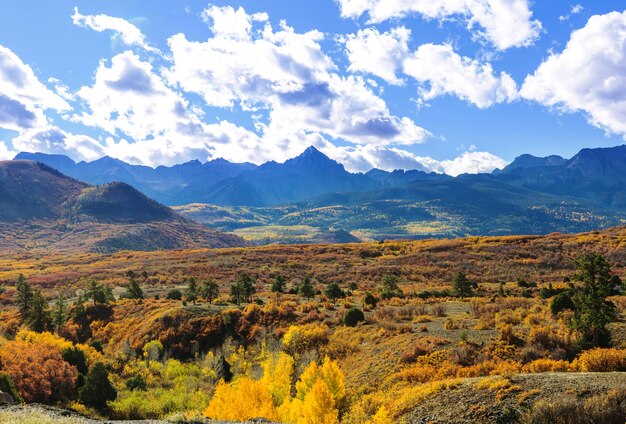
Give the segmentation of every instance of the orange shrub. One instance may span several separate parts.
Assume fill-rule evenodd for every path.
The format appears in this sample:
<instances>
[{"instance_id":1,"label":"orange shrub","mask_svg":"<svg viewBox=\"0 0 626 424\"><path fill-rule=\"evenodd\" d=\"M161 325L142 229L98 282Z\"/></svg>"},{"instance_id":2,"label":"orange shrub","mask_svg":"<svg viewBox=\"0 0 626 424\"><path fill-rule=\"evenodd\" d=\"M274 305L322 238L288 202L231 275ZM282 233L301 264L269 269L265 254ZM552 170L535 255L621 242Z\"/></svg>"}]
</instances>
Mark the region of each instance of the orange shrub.
<instances>
[{"instance_id":1,"label":"orange shrub","mask_svg":"<svg viewBox=\"0 0 626 424\"><path fill-rule=\"evenodd\" d=\"M64 361L60 352L55 349L47 349L35 344L19 340L5 342L0 348L0 364L3 371L11 377L21 397L27 402L52 403L70 398L74 391L75 381L78 375L77 369Z\"/></svg>"},{"instance_id":2,"label":"orange shrub","mask_svg":"<svg viewBox=\"0 0 626 424\"><path fill-rule=\"evenodd\" d=\"M581 353L572 363L572 369L577 371L588 372L603 372L626 371L626 350L622 349L608 348L595 348Z\"/></svg>"}]
</instances>

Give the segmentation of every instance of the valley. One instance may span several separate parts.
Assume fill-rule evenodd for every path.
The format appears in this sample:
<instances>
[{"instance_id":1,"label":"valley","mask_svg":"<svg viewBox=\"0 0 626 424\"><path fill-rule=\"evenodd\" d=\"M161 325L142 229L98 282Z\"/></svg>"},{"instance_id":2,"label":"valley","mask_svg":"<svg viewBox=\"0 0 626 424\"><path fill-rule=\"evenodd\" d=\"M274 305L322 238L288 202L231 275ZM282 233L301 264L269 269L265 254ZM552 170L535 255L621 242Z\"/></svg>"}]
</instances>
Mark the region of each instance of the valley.
<instances>
[{"instance_id":1,"label":"valley","mask_svg":"<svg viewBox=\"0 0 626 424\"><path fill-rule=\"evenodd\" d=\"M66 157L22 153L16 157L38 160L68 175L95 184L122 181L168 205L185 217L220 231L233 232L253 244L310 242L323 243L440 237L460 237L471 235L547 234L553 232L578 232L611 227L626 222L624 210L626 146L609 149L585 149L569 160L553 156L545 158L523 155L505 168L489 174L450 176L413 170L387 172L376 169L364 174L353 174L312 147L282 164L271 162L258 166L217 160L205 163L192 162L171 167L152 168L132 165L109 158L90 163L75 163Z\"/></svg>"}]
</instances>

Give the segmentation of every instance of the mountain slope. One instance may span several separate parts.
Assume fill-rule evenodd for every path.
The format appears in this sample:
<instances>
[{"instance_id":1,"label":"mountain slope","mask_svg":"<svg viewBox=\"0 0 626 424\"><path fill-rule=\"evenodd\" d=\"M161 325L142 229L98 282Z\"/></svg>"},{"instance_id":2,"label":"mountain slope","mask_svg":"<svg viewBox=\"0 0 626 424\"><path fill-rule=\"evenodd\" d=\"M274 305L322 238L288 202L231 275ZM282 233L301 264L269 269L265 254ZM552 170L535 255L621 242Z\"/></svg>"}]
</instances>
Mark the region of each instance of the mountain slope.
<instances>
[{"instance_id":1,"label":"mountain slope","mask_svg":"<svg viewBox=\"0 0 626 424\"><path fill-rule=\"evenodd\" d=\"M154 168L138 165L132 165L119 160L106 156L92 162L82 162L76 163L68 156L21 152L14 158L18 160L30 160L43 163L66 175L94 185L99 185L114 182L122 182L127 183L151 198L168 205L189 203L193 202L194 196L201 194L205 188L225 179L233 177L242 172L256 168L254 164L246 163L237 164L220 159L213 160L203 164L196 160L176 165L171 167L161 166Z\"/></svg>"},{"instance_id":2,"label":"mountain slope","mask_svg":"<svg viewBox=\"0 0 626 424\"><path fill-rule=\"evenodd\" d=\"M576 155L561 165L530 168L519 168L497 176L503 181L509 184L559 196L568 196L588 200L599 206L622 212L626 206L626 145L611 148L583 149Z\"/></svg>"},{"instance_id":3,"label":"mountain slope","mask_svg":"<svg viewBox=\"0 0 626 424\"><path fill-rule=\"evenodd\" d=\"M341 234L362 239L437 237L470 235L573 232L624 224L626 218L626 146L603 149L584 149L568 161L558 156L538 157L523 154L503 170L488 174L450 176L419 171L385 171L376 169L364 174L354 174L312 147L297 157L283 163L269 162L258 167L215 160L204 164L194 161L172 167L151 168L129 165L111 158L76 164L61 156L44 156L52 166L71 167L75 173L88 168L97 181L120 180L147 188L143 191L151 198L156 191L171 204L181 205L179 211L189 218L224 231L237 231L250 239L277 242L292 242L296 233L299 241L307 234ZM45 208L40 208L38 213L45 213Z\"/></svg>"},{"instance_id":4,"label":"mountain slope","mask_svg":"<svg viewBox=\"0 0 626 424\"><path fill-rule=\"evenodd\" d=\"M20 160L16 161L0 161L0 221L9 221L52 218L58 217L63 211L61 206L65 201L76 195L88 185L63 175L49 167L40 163Z\"/></svg>"},{"instance_id":5,"label":"mountain slope","mask_svg":"<svg viewBox=\"0 0 626 424\"><path fill-rule=\"evenodd\" d=\"M0 250L98 251L171 249L179 248L216 247L239 246L245 244L242 239L234 235L221 233L184 218L168 208L150 199L125 183L114 183L93 187L66 176L40 163L22 160L0 162Z\"/></svg>"},{"instance_id":6,"label":"mountain slope","mask_svg":"<svg viewBox=\"0 0 626 424\"><path fill-rule=\"evenodd\" d=\"M561 157L562 156L553 155L545 157L537 157L529 154L525 154L518 157L511 163L501 170L495 170L494 174L510 172L516 169L523 168L533 168L557 166L563 165L567 160Z\"/></svg>"},{"instance_id":7,"label":"mountain slope","mask_svg":"<svg viewBox=\"0 0 626 424\"><path fill-rule=\"evenodd\" d=\"M309 147L300 155L281 164L274 162L269 162L253 170L244 172L237 176L218 183L209 188L206 195L196 201L220 205L249 206L271 206L307 200L329 192L349 192L370 190L378 186L376 181L362 174L351 174L339 163L330 159L313 147Z\"/></svg>"}]
</instances>

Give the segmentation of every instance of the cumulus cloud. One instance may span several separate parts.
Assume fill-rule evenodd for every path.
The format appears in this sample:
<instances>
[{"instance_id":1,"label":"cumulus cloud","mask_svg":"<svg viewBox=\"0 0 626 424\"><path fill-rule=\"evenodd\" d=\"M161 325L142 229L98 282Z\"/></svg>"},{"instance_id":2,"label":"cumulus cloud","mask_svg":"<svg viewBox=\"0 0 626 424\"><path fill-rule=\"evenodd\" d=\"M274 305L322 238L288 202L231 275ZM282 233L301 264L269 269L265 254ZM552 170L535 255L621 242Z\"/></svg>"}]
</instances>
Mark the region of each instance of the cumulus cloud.
<instances>
[{"instance_id":1,"label":"cumulus cloud","mask_svg":"<svg viewBox=\"0 0 626 424\"><path fill-rule=\"evenodd\" d=\"M451 45L447 44L438 45L432 44L423 44L405 60L403 67L404 72L424 84L420 89L420 98L426 101L445 94L452 94L481 108L485 108L497 103L514 101L517 97L517 85L510 75L505 72L496 75L490 63L481 63L477 60L461 56L454 51Z\"/></svg>"},{"instance_id":2,"label":"cumulus cloud","mask_svg":"<svg viewBox=\"0 0 626 424\"><path fill-rule=\"evenodd\" d=\"M376 28L368 28L360 31L356 34L346 36L344 40L347 55L350 62L349 71L369 73L377 76L391 84L399 85L403 80L397 76L398 69L409 52L408 43L411 31L404 27L397 27L388 32L380 33Z\"/></svg>"},{"instance_id":3,"label":"cumulus cloud","mask_svg":"<svg viewBox=\"0 0 626 424\"><path fill-rule=\"evenodd\" d=\"M83 86L77 93L77 97L83 101L86 111L72 115L73 120L88 126L102 129L110 134L105 143L105 148L109 155L131 162L152 165L170 165L194 159L207 160L217 156L233 160L246 160L260 150L262 143L259 137L245 129L224 121L212 124L205 123L182 95L167 85L161 76L155 73L151 64L142 60L133 52L127 51L114 56L110 62L102 61L96 71L93 84L89 86ZM267 159L267 155L258 154L257 160ZM239 158L234 156L235 151L239 153Z\"/></svg>"},{"instance_id":4,"label":"cumulus cloud","mask_svg":"<svg viewBox=\"0 0 626 424\"><path fill-rule=\"evenodd\" d=\"M81 15L77 7L75 7L72 17L73 24L84 28L89 28L97 32L114 31L114 37L118 39L124 44L128 46L136 46L153 53L161 53L158 49L149 45L146 40L145 36L138 27L124 19L101 14L95 15Z\"/></svg>"},{"instance_id":5,"label":"cumulus cloud","mask_svg":"<svg viewBox=\"0 0 626 424\"><path fill-rule=\"evenodd\" d=\"M544 61L533 74L527 77L519 93L523 97L566 112L584 112L591 124L609 131L626 136L626 13L613 12L603 15L592 16L584 27L573 32L564 50L560 53L553 54Z\"/></svg>"},{"instance_id":6,"label":"cumulus cloud","mask_svg":"<svg viewBox=\"0 0 626 424\"><path fill-rule=\"evenodd\" d=\"M462 18L466 23L468 28L477 37L486 39L494 45L498 50L531 45L538 38L541 30L541 23L537 20L533 20L528 0L375 0L336 0L340 7L342 17L357 18L367 14L369 18L367 23L378 23L395 18L400 18L413 14L420 14L424 19L448 20L454 18Z\"/></svg>"},{"instance_id":7,"label":"cumulus cloud","mask_svg":"<svg viewBox=\"0 0 626 424\"><path fill-rule=\"evenodd\" d=\"M14 158L16 154L15 152L9 149L7 145L4 141L0 140L0 160L10 160Z\"/></svg>"},{"instance_id":8,"label":"cumulus cloud","mask_svg":"<svg viewBox=\"0 0 626 424\"><path fill-rule=\"evenodd\" d=\"M407 117L396 117L390 113L385 102L372 92L361 76L338 76L336 65L323 51L320 43L323 39L323 34L315 30L304 33L297 33L283 22L278 30L274 30L269 23L264 23L262 28L255 30L254 23L263 19L248 15L241 9L235 10L229 6L222 8L212 7L205 12L214 35L205 42L188 41L184 34L176 34L168 40L174 64L167 74L168 80L185 91L199 94L208 105L222 107L240 106L243 110L266 112L269 120L256 123L267 143L281 144L287 140L302 137L303 133L316 137L320 134L343 139L351 143L410 144L422 142L429 134ZM219 22L223 15L230 24L226 27Z\"/></svg>"},{"instance_id":9,"label":"cumulus cloud","mask_svg":"<svg viewBox=\"0 0 626 424\"><path fill-rule=\"evenodd\" d=\"M203 19L211 28L214 33L219 36L238 39L246 39L250 36L253 21L263 22L268 20L268 14L262 13L248 15L241 6L236 10L231 7L220 7L212 5L200 13Z\"/></svg>"},{"instance_id":10,"label":"cumulus cloud","mask_svg":"<svg viewBox=\"0 0 626 424\"><path fill-rule=\"evenodd\" d=\"M0 44L0 128L19 131L45 125L47 121L44 112L49 109L60 111L67 111L70 107L65 100L45 86L37 77L30 66L26 65L18 56L9 49Z\"/></svg>"},{"instance_id":11,"label":"cumulus cloud","mask_svg":"<svg viewBox=\"0 0 626 424\"><path fill-rule=\"evenodd\" d=\"M496 169L500 169L506 166L508 162L501 158L488 152L473 151L471 152L466 152L451 160L446 160L439 162L439 166L437 167L440 171L449 175L455 176L466 173L472 174L481 173L486 173L491 172Z\"/></svg>"},{"instance_id":12,"label":"cumulus cloud","mask_svg":"<svg viewBox=\"0 0 626 424\"><path fill-rule=\"evenodd\" d=\"M85 160L88 161L103 157L106 153L105 149L93 138L83 135L77 135L69 133L55 126L50 125L43 127L34 129L23 132L12 140L12 144L17 151L32 152L38 152L52 154L62 154L70 157L77 161Z\"/></svg>"},{"instance_id":13,"label":"cumulus cloud","mask_svg":"<svg viewBox=\"0 0 626 424\"><path fill-rule=\"evenodd\" d=\"M342 147L336 147L331 144L319 146L322 151L332 158L342 163L350 172L366 172L374 168L389 171L400 169L407 170L418 170L426 172L444 173L452 176L456 176L466 173L474 174L479 173L487 173L506 166L506 161L488 152L468 151L453 159L440 161L430 157L418 156L408 151L392 147L370 145Z\"/></svg>"},{"instance_id":14,"label":"cumulus cloud","mask_svg":"<svg viewBox=\"0 0 626 424\"><path fill-rule=\"evenodd\" d=\"M96 71L94 85L81 87L76 95L84 101L90 111L74 117L86 125L101 128L112 134L120 133L135 139L140 139L161 134L177 125L183 125L188 122L187 101L165 85L161 78L153 73L151 64L143 61L134 52L126 51L113 57L108 65L107 61L101 61Z\"/></svg>"}]
</instances>

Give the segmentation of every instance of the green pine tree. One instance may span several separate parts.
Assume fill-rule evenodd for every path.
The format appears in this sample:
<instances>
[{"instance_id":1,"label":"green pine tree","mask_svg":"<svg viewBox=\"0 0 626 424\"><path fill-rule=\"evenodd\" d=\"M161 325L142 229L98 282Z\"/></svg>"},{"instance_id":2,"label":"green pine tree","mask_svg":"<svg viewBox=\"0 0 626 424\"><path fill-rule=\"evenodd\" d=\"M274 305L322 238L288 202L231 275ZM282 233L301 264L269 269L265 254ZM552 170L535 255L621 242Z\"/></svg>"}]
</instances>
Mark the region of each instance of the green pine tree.
<instances>
[{"instance_id":1,"label":"green pine tree","mask_svg":"<svg viewBox=\"0 0 626 424\"><path fill-rule=\"evenodd\" d=\"M285 278L281 275L276 275L274 278L273 283L272 281L271 291L275 293L284 293L284 291L286 287L286 282Z\"/></svg>"},{"instance_id":2,"label":"green pine tree","mask_svg":"<svg viewBox=\"0 0 626 424\"><path fill-rule=\"evenodd\" d=\"M67 303L63 295L60 295L55 302L53 306L51 314L52 322L55 328L57 333L60 333L60 329L66 322L69 316Z\"/></svg>"},{"instance_id":3,"label":"green pine tree","mask_svg":"<svg viewBox=\"0 0 626 424\"><path fill-rule=\"evenodd\" d=\"M23 274L20 274L16 282L16 286L17 296L16 302L19 311L23 319L27 319L29 315L32 304L33 298L33 291L32 287L26 280Z\"/></svg>"},{"instance_id":4,"label":"green pine tree","mask_svg":"<svg viewBox=\"0 0 626 424\"><path fill-rule=\"evenodd\" d=\"M617 310L615 305L605 298L612 295L614 290L610 267L606 259L600 254L587 254L575 261L578 271L576 279L583 283L583 287L575 291L572 299L575 306L575 313L571 323L572 328L580 334L582 347L605 346L610 343L610 334L606 326L617 319Z\"/></svg>"},{"instance_id":5,"label":"green pine tree","mask_svg":"<svg viewBox=\"0 0 626 424\"><path fill-rule=\"evenodd\" d=\"M28 325L34 332L42 332L46 331L50 328L51 322L50 311L49 311L47 302L39 290L35 290L33 295L32 306L29 313Z\"/></svg>"},{"instance_id":6,"label":"green pine tree","mask_svg":"<svg viewBox=\"0 0 626 424\"><path fill-rule=\"evenodd\" d=\"M472 283L467 277L465 273L460 271L454 275L452 283L452 287L456 295L462 298L471 296L473 291L472 290Z\"/></svg>"},{"instance_id":7,"label":"green pine tree","mask_svg":"<svg viewBox=\"0 0 626 424\"><path fill-rule=\"evenodd\" d=\"M135 278L130 278L129 284L128 284L127 288L126 297L130 299L144 299L144 295L142 290Z\"/></svg>"},{"instance_id":8,"label":"green pine tree","mask_svg":"<svg viewBox=\"0 0 626 424\"><path fill-rule=\"evenodd\" d=\"M300 295L308 300L314 296L315 292L312 283L311 279L309 276L305 276L302 280L302 281L298 288L298 291Z\"/></svg>"},{"instance_id":9,"label":"green pine tree","mask_svg":"<svg viewBox=\"0 0 626 424\"><path fill-rule=\"evenodd\" d=\"M187 278L187 288L185 292L186 301L191 302L195 305L196 301L198 297L198 286L195 277L191 277Z\"/></svg>"},{"instance_id":10,"label":"green pine tree","mask_svg":"<svg viewBox=\"0 0 626 424\"><path fill-rule=\"evenodd\" d=\"M102 362L97 362L88 373L84 385L78 390L78 398L81 403L98 411L103 412L107 410L107 402L117 399L117 393L109 379L108 372L105 366Z\"/></svg>"},{"instance_id":11,"label":"green pine tree","mask_svg":"<svg viewBox=\"0 0 626 424\"><path fill-rule=\"evenodd\" d=\"M210 304L214 300L219 297L219 286L213 279L207 279L203 281L202 295Z\"/></svg>"}]
</instances>

